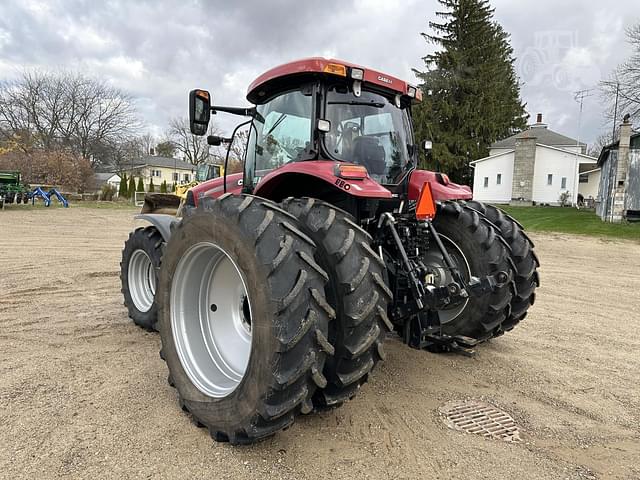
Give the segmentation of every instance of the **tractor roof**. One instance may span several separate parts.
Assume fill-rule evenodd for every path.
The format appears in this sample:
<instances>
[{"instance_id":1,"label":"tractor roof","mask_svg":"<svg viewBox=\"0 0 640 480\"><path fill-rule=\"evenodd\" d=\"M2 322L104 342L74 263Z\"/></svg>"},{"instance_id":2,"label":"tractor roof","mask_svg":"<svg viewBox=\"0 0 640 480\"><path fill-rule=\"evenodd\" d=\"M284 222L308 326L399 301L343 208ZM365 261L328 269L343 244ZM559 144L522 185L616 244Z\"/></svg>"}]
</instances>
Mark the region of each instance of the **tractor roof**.
<instances>
[{"instance_id":1,"label":"tractor roof","mask_svg":"<svg viewBox=\"0 0 640 480\"><path fill-rule=\"evenodd\" d=\"M321 57L312 57L294 61L272 68L261 75L250 84L247 93L247 99L253 103L258 103L259 99L265 95L267 91L282 85L290 84L293 76L314 74L319 73L350 78L352 69L359 69L363 71L363 81L402 94L408 94L410 86L404 81L390 75L351 63L340 60ZM419 100L422 93L415 92Z\"/></svg>"}]
</instances>

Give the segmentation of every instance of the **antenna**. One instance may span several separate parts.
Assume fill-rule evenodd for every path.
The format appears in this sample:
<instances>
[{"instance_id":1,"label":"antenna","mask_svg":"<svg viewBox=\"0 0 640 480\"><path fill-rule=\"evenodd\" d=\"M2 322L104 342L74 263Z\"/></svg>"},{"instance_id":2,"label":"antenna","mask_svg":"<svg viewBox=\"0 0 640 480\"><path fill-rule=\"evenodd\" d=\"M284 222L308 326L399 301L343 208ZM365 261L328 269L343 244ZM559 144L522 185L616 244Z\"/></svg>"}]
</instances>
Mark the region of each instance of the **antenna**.
<instances>
[{"instance_id":1,"label":"antenna","mask_svg":"<svg viewBox=\"0 0 640 480\"><path fill-rule=\"evenodd\" d=\"M574 100L579 103L580 107L579 106L578 124L576 144L575 159L575 164L577 169L576 176L574 183L574 189L573 196L575 199L576 204L579 186L579 178L580 172L578 154L582 154L582 150L580 145L580 141L581 119L583 110L584 98L589 97L594 95L594 91L593 87L588 89L579 90L574 92Z\"/></svg>"}]
</instances>

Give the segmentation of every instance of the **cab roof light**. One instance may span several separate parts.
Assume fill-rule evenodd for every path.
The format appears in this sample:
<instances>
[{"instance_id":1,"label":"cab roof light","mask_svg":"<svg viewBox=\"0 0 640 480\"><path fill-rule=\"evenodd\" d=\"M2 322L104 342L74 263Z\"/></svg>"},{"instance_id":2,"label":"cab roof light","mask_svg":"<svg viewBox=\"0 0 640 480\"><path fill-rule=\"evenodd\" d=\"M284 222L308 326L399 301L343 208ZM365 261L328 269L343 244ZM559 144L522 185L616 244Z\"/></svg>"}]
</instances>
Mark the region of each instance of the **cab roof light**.
<instances>
[{"instance_id":1,"label":"cab roof light","mask_svg":"<svg viewBox=\"0 0 640 480\"><path fill-rule=\"evenodd\" d=\"M416 87L409 85L407 87L407 95L412 98L415 98L416 96L416 91L417 91Z\"/></svg>"},{"instance_id":2,"label":"cab roof light","mask_svg":"<svg viewBox=\"0 0 640 480\"><path fill-rule=\"evenodd\" d=\"M210 99L210 95L208 91L204 90L200 90L198 89L194 92L196 92L196 95L207 99L208 100Z\"/></svg>"},{"instance_id":3,"label":"cab roof light","mask_svg":"<svg viewBox=\"0 0 640 480\"><path fill-rule=\"evenodd\" d=\"M360 180L364 179L368 177L368 173L366 167L360 165L345 163L338 163L335 168L334 174L338 177L348 179L356 180Z\"/></svg>"},{"instance_id":4,"label":"cab roof light","mask_svg":"<svg viewBox=\"0 0 640 480\"><path fill-rule=\"evenodd\" d=\"M425 221L435 219L436 211L436 206L433 197L430 184L429 182L425 182L422 189L417 203L416 210L416 216L417 220Z\"/></svg>"},{"instance_id":5,"label":"cab roof light","mask_svg":"<svg viewBox=\"0 0 640 480\"><path fill-rule=\"evenodd\" d=\"M364 76L364 70L359 68L351 68L350 71L350 75L352 79L357 80L363 80Z\"/></svg>"},{"instance_id":6,"label":"cab roof light","mask_svg":"<svg viewBox=\"0 0 640 480\"><path fill-rule=\"evenodd\" d=\"M338 64L334 63L329 63L324 66L323 72L332 74L346 77L347 75L347 70L345 65Z\"/></svg>"}]
</instances>

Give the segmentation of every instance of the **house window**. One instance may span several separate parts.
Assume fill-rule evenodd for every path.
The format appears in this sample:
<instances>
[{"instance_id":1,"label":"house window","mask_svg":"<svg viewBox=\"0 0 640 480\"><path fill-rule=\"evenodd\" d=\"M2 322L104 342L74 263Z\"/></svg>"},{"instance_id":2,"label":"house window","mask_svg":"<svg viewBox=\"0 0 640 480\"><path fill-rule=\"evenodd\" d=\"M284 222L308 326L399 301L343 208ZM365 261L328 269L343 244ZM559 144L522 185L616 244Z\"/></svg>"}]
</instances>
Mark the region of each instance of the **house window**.
<instances>
[{"instance_id":1,"label":"house window","mask_svg":"<svg viewBox=\"0 0 640 480\"><path fill-rule=\"evenodd\" d=\"M484 177L484 188L488 188L489 182L489 177Z\"/></svg>"},{"instance_id":2,"label":"house window","mask_svg":"<svg viewBox=\"0 0 640 480\"><path fill-rule=\"evenodd\" d=\"M587 174L580 174L579 177L579 183L589 183L589 175Z\"/></svg>"},{"instance_id":3,"label":"house window","mask_svg":"<svg viewBox=\"0 0 640 480\"><path fill-rule=\"evenodd\" d=\"M173 182L177 182L179 179L179 174L174 172L172 175L172 178Z\"/></svg>"},{"instance_id":4,"label":"house window","mask_svg":"<svg viewBox=\"0 0 640 480\"><path fill-rule=\"evenodd\" d=\"M159 170L151 170L151 177L160 177L162 176L162 172Z\"/></svg>"},{"instance_id":5,"label":"house window","mask_svg":"<svg viewBox=\"0 0 640 480\"><path fill-rule=\"evenodd\" d=\"M501 173L498 173L496 177L496 183L497 185L501 185L501 177L502 177Z\"/></svg>"},{"instance_id":6,"label":"house window","mask_svg":"<svg viewBox=\"0 0 640 480\"><path fill-rule=\"evenodd\" d=\"M190 174L183 174L183 182L189 182L190 180Z\"/></svg>"},{"instance_id":7,"label":"house window","mask_svg":"<svg viewBox=\"0 0 640 480\"><path fill-rule=\"evenodd\" d=\"M548 174L547 177L547 185L552 185L553 183L553 176L552 174Z\"/></svg>"},{"instance_id":8,"label":"house window","mask_svg":"<svg viewBox=\"0 0 640 480\"><path fill-rule=\"evenodd\" d=\"M562 177L561 182L561 189L566 189L567 182L567 178L566 177Z\"/></svg>"}]
</instances>

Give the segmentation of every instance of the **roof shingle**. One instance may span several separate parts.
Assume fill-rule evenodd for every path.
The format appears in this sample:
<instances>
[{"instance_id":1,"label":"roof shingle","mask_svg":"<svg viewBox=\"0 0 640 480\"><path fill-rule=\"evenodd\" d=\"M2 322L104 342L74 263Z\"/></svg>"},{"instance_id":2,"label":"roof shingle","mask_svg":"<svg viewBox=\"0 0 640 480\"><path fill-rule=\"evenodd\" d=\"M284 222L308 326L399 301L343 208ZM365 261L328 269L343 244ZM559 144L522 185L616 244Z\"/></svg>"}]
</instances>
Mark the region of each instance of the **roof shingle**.
<instances>
[{"instance_id":1,"label":"roof shingle","mask_svg":"<svg viewBox=\"0 0 640 480\"><path fill-rule=\"evenodd\" d=\"M529 127L528 129L499 141L494 142L491 146L491 148L515 148L516 139L523 138L536 138L536 143L552 146L570 146L577 145L577 140L555 132L545 127ZM581 146L586 147L585 143L580 142Z\"/></svg>"}]
</instances>

